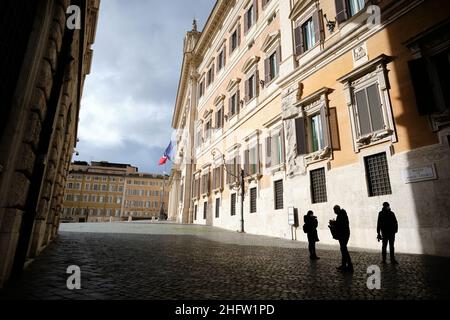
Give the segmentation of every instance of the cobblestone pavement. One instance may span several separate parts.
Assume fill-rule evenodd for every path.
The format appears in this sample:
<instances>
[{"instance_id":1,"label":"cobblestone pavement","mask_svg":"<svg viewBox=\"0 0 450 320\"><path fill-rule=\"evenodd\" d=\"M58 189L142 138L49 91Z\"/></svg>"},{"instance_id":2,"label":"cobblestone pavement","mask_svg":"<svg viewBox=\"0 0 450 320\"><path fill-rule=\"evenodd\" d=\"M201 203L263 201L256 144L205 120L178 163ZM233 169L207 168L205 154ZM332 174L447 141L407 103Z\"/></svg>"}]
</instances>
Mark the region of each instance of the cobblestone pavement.
<instances>
[{"instance_id":1,"label":"cobblestone pavement","mask_svg":"<svg viewBox=\"0 0 450 320\"><path fill-rule=\"evenodd\" d=\"M28 267L19 282L0 292L0 299L231 299L450 299L450 259L426 256L398 254L399 266L380 264L380 254L375 252L350 251L355 265L355 273L343 274L334 269L340 263L340 253L336 247L319 246L318 254L322 259L310 263L305 243L226 231L211 227L170 224L115 223L111 224L80 224L62 225L58 238ZM66 286L66 268L74 264L81 268L81 290L69 291ZM382 278L380 290L368 290L367 285L367 266L380 265Z\"/></svg>"}]
</instances>

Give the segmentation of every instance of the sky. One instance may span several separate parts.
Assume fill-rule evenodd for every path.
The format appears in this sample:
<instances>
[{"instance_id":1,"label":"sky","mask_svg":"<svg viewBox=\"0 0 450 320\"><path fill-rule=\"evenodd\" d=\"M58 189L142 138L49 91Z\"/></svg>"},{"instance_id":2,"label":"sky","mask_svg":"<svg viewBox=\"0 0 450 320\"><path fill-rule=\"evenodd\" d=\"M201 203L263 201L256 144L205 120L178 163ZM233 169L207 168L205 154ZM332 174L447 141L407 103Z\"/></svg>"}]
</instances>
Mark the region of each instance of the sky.
<instances>
[{"instance_id":1,"label":"sky","mask_svg":"<svg viewBox=\"0 0 450 320\"><path fill-rule=\"evenodd\" d=\"M191 30L194 17L198 20L198 28L202 29L214 5L216 0L101 0L95 43L92 47L94 51L93 62L90 75L86 78L81 106L77 150L80 155L74 156L73 161L105 161L130 164L138 167L140 172L158 173L169 172L171 166L158 166L158 161L169 143L172 133L171 123L182 62L183 40L186 32Z\"/></svg>"}]
</instances>

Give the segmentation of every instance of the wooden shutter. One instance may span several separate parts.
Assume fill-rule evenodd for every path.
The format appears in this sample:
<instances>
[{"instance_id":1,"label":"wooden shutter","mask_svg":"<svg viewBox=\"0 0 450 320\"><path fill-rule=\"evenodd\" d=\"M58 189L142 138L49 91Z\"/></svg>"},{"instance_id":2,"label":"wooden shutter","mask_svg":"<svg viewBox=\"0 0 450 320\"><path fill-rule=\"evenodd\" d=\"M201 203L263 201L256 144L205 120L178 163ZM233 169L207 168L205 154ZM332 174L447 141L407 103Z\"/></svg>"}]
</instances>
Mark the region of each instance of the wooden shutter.
<instances>
[{"instance_id":1,"label":"wooden shutter","mask_svg":"<svg viewBox=\"0 0 450 320\"><path fill-rule=\"evenodd\" d=\"M240 111L240 90L237 90L236 95L236 113L239 113Z\"/></svg>"},{"instance_id":2,"label":"wooden shutter","mask_svg":"<svg viewBox=\"0 0 450 320\"><path fill-rule=\"evenodd\" d=\"M241 40L241 24L238 24L237 31L237 45L240 46Z\"/></svg>"},{"instance_id":3,"label":"wooden shutter","mask_svg":"<svg viewBox=\"0 0 450 320\"><path fill-rule=\"evenodd\" d=\"M270 58L266 58L264 63L265 67L265 83L267 84L271 81L270 64Z\"/></svg>"},{"instance_id":4,"label":"wooden shutter","mask_svg":"<svg viewBox=\"0 0 450 320\"><path fill-rule=\"evenodd\" d=\"M279 136L280 134L281 151L281 163L284 163L285 161L285 143L284 126L280 131Z\"/></svg>"},{"instance_id":5,"label":"wooden shutter","mask_svg":"<svg viewBox=\"0 0 450 320\"><path fill-rule=\"evenodd\" d=\"M219 188L222 189L223 189L224 185L224 168L222 164L219 168Z\"/></svg>"},{"instance_id":6,"label":"wooden shutter","mask_svg":"<svg viewBox=\"0 0 450 320\"><path fill-rule=\"evenodd\" d=\"M214 81L214 77L215 69L214 63L211 68L211 80L210 84Z\"/></svg>"},{"instance_id":7,"label":"wooden shutter","mask_svg":"<svg viewBox=\"0 0 450 320\"><path fill-rule=\"evenodd\" d=\"M260 87L258 86L260 86L259 71L257 68L255 71L254 77L255 81L255 96L259 96Z\"/></svg>"},{"instance_id":8,"label":"wooden shutter","mask_svg":"<svg viewBox=\"0 0 450 320\"><path fill-rule=\"evenodd\" d=\"M253 2L254 14L254 22L255 24L258 20L259 12L258 0L254 0Z\"/></svg>"},{"instance_id":9,"label":"wooden shutter","mask_svg":"<svg viewBox=\"0 0 450 320\"><path fill-rule=\"evenodd\" d=\"M245 82L245 98L244 96L245 101L249 101L250 98L249 95L250 79L247 79Z\"/></svg>"},{"instance_id":10,"label":"wooden shutter","mask_svg":"<svg viewBox=\"0 0 450 320\"><path fill-rule=\"evenodd\" d=\"M244 174L246 177L250 175L250 153L248 149L246 151L245 149L244 166Z\"/></svg>"},{"instance_id":11,"label":"wooden shutter","mask_svg":"<svg viewBox=\"0 0 450 320\"><path fill-rule=\"evenodd\" d=\"M247 10L244 14L244 33L245 35L248 31L248 16L247 12L248 14Z\"/></svg>"},{"instance_id":12,"label":"wooden shutter","mask_svg":"<svg viewBox=\"0 0 450 320\"><path fill-rule=\"evenodd\" d=\"M428 115L434 112L438 109L435 102L434 97L432 86L432 82L429 75L428 70L428 61L424 58L413 60L408 62L409 69L412 83L414 90L417 108L420 115Z\"/></svg>"},{"instance_id":13,"label":"wooden shutter","mask_svg":"<svg viewBox=\"0 0 450 320\"><path fill-rule=\"evenodd\" d=\"M277 73L279 73L279 69L282 59L282 57L281 46L279 46L276 51L277 65Z\"/></svg>"},{"instance_id":14,"label":"wooden shutter","mask_svg":"<svg viewBox=\"0 0 450 320\"><path fill-rule=\"evenodd\" d=\"M295 119L296 140L296 143L297 155L302 155L307 154L306 137L305 123L305 119L304 117L300 117Z\"/></svg>"},{"instance_id":15,"label":"wooden shutter","mask_svg":"<svg viewBox=\"0 0 450 320\"><path fill-rule=\"evenodd\" d=\"M320 10L314 12L312 18L314 30L316 44L318 42L322 43L324 40L324 32L323 21L322 10Z\"/></svg>"},{"instance_id":16,"label":"wooden shutter","mask_svg":"<svg viewBox=\"0 0 450 320\"><path fill-rule=\"evenodd\" d=\"M223 50L223 66L221 67L225 67L226 63L226 51L227 53L226 49L226 45L224 45Z\"/></svg>"},{"instance_id":17,"label":"wooden shutter","mask_svg":"<svg viewBox=\"0 0 450 320\"><path fill-rule=\"evenodd\" d=\"M232 115L232 95L228 100L228 120Z\"/></svg>"},{"instance_id":18,"label":"wooden shutter","mask_svg":"<svg viewBox=\"0 0 450 320\"><path fill-rule=\"evenodd\" d=\"M295 53L296 55L300 55L304 52L303 37L301 25L299 25L295 28L294 32L295 40Z\"/></svg>"},{"instance_id":19,"label":"wooden shutter","mask_svg":"<svg viewBox=\"0 0 450 320\"><path fill-rule=\"evenodd\" d=\"M271 166L271 158L272 154L271 149L272 140L271 136L270 136L266 138L266 158L265 160L266 168L270 168Z\"/></svg>"},{"instance_id":20,"label":"wooden shutter","mask_svg":"<svg viewBox=\"0 0 450 320\"><path fill-rule=\"evenodd\" d=\"M274 194L275 200L274 202L275 206L275 210L283 209L284 205L283 196L283 180L278 180L274 182Z\"/></svg>"},{"instance_id":21,"label":"wooden shutter","mask_svg":"<svg viewBox=\"0 0 450 320\"><path fill-rule=\"evenodd\" d=\"M340 140L338 128L337 113L335 106L334 108L329 108L329 121L331 140L331 148L334 150L339 150L341 149L340 144Z\"/></svg>"},{"instance_id":22,"label":"wooden shutter","mask_svg":"<svg viewBox=\"0 0 450 320\"><path fill-rule=\"evenodd\" d=\"M338 23L340 23L348 19L348 15L347 0L335 0L336 14L336 19Z\"/></svg>"},{"instance_id":23,"label":"wooden shutter","mask_svg":"<svg viewBox=\"0 0 450 320\"><path fill-rule=\"evenodd\" d=\"M323 132L322 132L324 144L325 147L330 147L331 149L331 142L328 117L327 108L325 105L321 107L320 111L320 115L322 126L322 128Z\"/></svg>"}]
</instances>

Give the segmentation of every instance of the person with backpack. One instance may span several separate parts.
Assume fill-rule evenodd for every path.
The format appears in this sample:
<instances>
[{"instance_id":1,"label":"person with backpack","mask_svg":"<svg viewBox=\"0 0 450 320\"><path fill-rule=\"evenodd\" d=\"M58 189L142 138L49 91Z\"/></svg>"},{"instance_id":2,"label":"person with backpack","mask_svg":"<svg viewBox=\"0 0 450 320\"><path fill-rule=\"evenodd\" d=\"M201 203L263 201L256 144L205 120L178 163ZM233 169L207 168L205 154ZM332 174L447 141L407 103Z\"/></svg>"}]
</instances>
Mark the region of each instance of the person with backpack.
<instances>
[{"instance_id":1,"label":"person with backpack","mask_svg":"<svg viewBox=\"0 0 450 320\"><path fill-rule=\"evenodd\" d=\"M337 240L339 241L341 254L342 256L342 262L340 266L336 268L340 271L344 271L353 272L353 266L350 255L348 251L347 245L350 237L350 232L349 221L348 216L345 210L339 207L341 206L335 205L333 209L337 216L334 227Z\"/></svg>"},{"instance_id":2,"label":"person with backpack","mask_svg":"<svg viewBox=\"0 0 450 320\"><path fill-rule=\"evenodd\" d=\"M395 215L393 211L392 212L388 202L384 202L382 210L379 212L377 226L377 236L378 240L382 240L382 258L383 263L386 263L387 249L387 245L389 242L390 262L395 265L399 263L395 259L394 245L395 239L395 235L398 231L398 223Z\"/></svg>"},{"instance_id":3,"label":"person with backpack","mask_svg":"<svg viewBox=\"0 0 450 320\"><path fill-rule=\"evenodd\" d=\"M316 260L320 259L316 254L315 244L319 241L317 230L318 224L317 217L313 215L315 214L310 209L304 217L304 222L303 231L307 234L308 242L308 246L310 254L310 259L312 260Z\"/></svg>"}]
</instances>

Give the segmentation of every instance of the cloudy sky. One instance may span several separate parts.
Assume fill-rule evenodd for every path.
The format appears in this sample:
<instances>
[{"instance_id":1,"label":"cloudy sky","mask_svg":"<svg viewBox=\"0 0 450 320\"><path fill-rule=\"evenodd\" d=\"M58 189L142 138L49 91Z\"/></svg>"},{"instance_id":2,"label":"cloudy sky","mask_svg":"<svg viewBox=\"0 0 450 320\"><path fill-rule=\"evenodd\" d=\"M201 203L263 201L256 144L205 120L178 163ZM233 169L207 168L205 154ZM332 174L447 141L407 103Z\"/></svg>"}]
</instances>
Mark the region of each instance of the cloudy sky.
<instances>
[{"instance_id":1,"label":"cloudy sky","mask_svg":"<svg viewBox=\"0 0 450 320\"><path fill-rule=\"evenodd\" d=\"M73 160L88 161L103 161L126 163L137 166L141 172L161 172L165 169L156 164L169 143L172 132L171 123L182 59L182 49L185 32L192 28L192 19L196 17L201 31L216 0L102 0L101 4L91 73L86 80L81 107L77 150L79 154Z\"/></svg>"}]
</instances>

